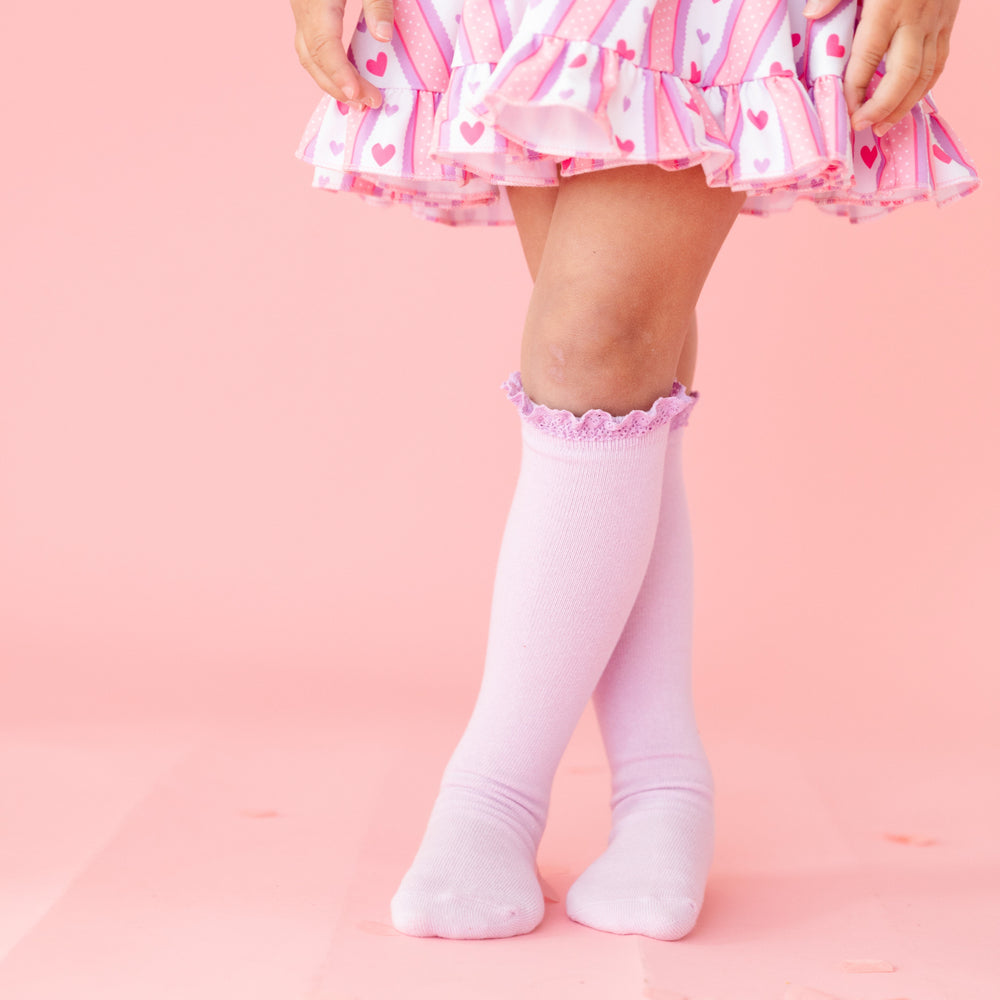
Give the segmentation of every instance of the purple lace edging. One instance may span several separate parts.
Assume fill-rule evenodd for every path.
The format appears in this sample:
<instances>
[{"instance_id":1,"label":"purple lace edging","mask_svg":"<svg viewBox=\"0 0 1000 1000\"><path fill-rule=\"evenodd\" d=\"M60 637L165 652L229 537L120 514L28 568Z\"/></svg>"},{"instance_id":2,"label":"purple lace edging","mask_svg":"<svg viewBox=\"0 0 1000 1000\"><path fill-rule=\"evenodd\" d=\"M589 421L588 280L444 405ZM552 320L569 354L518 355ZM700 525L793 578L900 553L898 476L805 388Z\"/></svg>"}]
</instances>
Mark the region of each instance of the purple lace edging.
<instances>
[{"instance_id":1,"label":"purple lace edging","mask_svg":"<svg viewBox=\"0 0 1000 1000\"><path fill-rule=\"evenodd\" d=\"M671 427L672 430L684 427L688 424L691 411L700 398L700 391L687 392L686 388L680 383L675 381L674 386L681 386L681 388L687 395L686 397L689 401L688 405L678 412L672 422Z\"/></svg>"},{"instance_id":2,"label":"purple lace edging","mask_svg":"<svg viewBox=\"0 0 1000 1000\"><path fill-rule=\"evenodd\" d=\"M514 402L525 421L554 436L578 439L616 438L643 434L669 422L674 427L686 426L691 410L699 398L699 392L688 393L686 387L676 379L673 383L671 395L658 398L648 410L633 410L623 417L616 417L601 409L590 409L579 417L565 409L556 409L534 402L524 391L519 370L511 373L501 387L506 391L508 399Z\"/></svg>"}]
</instances>

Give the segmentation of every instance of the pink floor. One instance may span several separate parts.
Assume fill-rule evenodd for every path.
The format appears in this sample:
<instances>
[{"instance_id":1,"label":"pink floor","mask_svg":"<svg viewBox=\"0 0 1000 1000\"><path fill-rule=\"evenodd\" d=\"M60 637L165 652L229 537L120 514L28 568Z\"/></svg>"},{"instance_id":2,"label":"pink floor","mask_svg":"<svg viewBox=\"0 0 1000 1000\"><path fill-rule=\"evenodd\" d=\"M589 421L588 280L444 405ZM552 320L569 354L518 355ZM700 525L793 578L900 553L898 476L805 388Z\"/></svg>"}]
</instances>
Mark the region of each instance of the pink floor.
<instances>
[{"instance_id":1,"label":"pink floor","mask_svg":"<svg viewBox=\"0 0 1000 1000\"><path fill-rule=\"evenodd\" d=\"M997 1000L1000 996L1000 706L997 235L1000 225L1000 135L992 110L1000 4L964 4L936 99L982 169L983 191L939 211L922 204L858 228L810 209L737 223L699 299L698 413L684 445L696 557L695 697L718 788L718 845L699 926L679 943L601 933L567 920L561 903L570 884L606 843L609 779L590 707L561 763L539 861L552 903L536 932L486 942L406 938L389 925L389 899L417 849L443 768L468 719L481 673L493 569L518 464L519 430L499 384L517 365L530 281L515 231L455 231L315 191L293 151L319 93L296 59L288 4L3 5L0 89L5 95L0 300L0 1000Z\"/></svg>"},{"instance_id":2,"label":"pink floor","mask_svg":"<svg viewBox=\"0 0 1000 1000\"><path fill-rule=\"evenodd\" d=\"M898 752L863 744L786 741L772 725L754 739L704 727L717 774L719 841L702 917L692 934L678 943L598 932L569 921L560 904L571 881L604 846L608 775L590 706L561 764L539 861L550 903L538 930L513 939L476 941L407 938L390 927L388 901L417 846L444 762L465 720L468 690L414 713L402 711L414 699L398 696L390 713L375 709L376 696L357 688L339 711L312 708L253 716L235 710L167 716L122 705L119 719L95 707L91 723L65 712L45 723L6 719L0 746L0 784L5 790L3 850L0 856L0 994L4 999L309 1000L572 998L679 1000L990 1000L997 996L996 752L900 742Z\"/></svg>"}]
</instances>

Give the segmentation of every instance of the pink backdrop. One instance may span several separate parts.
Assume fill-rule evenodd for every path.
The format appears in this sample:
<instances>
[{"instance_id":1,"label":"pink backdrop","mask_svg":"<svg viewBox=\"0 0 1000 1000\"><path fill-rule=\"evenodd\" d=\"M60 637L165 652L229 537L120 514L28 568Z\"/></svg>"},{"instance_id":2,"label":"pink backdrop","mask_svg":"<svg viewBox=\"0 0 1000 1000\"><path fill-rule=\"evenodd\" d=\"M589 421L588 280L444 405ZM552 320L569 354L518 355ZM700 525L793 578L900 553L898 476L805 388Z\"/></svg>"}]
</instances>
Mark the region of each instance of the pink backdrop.
<instances>
[{"instance_id":1,"label":"pink backdrop","mask_svg":"<svg viewBox=\"0 0 1000 1000\"><path fill-rule=\"evenodd\" d=\"M444 763L463 727L481 676L494 565L517 469L520 431L499 384L516 365L530 280L514 229L454 230L310 188L311 170L292 155L320 92L298 64L288 4L220 5L5 5L0 21L3 114L0 379L0 785L9 796L0 843L0 994L11 999L214 997L304 998L355 996L482 997L602 998L640 995L608 986L645 973L649 997L704 996L718 975L711 997L777 1000L784 983L836 984L840 958L892 958L905 974L935 973L958 992L886 984L879 999L988 1000L995 995L996 805L998 675L996 629L1000 545L997 392L998 133L992 118L997 5L965 3L935 98L985 177L980 192L940 210L920 204L854 228L803 203L783 217L739 219L701 298L697 409L684 448L696 550L695 686L700 724L719 779L721 840L706 911L692 941L663 951L570 925L554 905L541 932L502 949L429 949L391 935L386 902L415 848ZM593 716L585 716L560 775L541 865L558 893L594 857L607 831L605 774ZM537 974L547 960L554 978L586 962L588 990L530 993L504 977ZM455 955L480 986L437 990ZM316 971L331 939L342 951Z\"/></svg>"},{"instance_id":2,"label":"pink backdrop","mask_svg":"<svg viewBox=\"0 0 1000 1000\"><path fill-rule=\"evenodd\" d=\"M16 44L4 64L10 140L3 167L5 313L0 351L0 602L8 713L96 710L126 701L163 708L205 702L267 710L345 698L345 685L386 680L421 691L478 680L494 561L518 460L516 422L498 384L514 366L530 282L514 229L456 230L309 188L309 169L291 154L318 93L292 51L292 13L281 4L238 17L232 9L189 4L166 15L121 4L60 10L58 34L37 45L39 25L27 8L3 15ZM982 737L998 692L994 616L998 551L995 379L1000 352L995 295L997 137L986 112L997 11L969 4L961 13L948 68L934 94L987 179L979 193L941 210L921 204L855 228L803 204L784 217L739 220L701 297L698 387L704 398L686 451L698 563L697 654L713 723L739 724L747 706L796 737L840 733L846 711L854 739L924 731L944 717L958 740Z\"/></svg>"},{"instance_id":3,"label":"pink backdrop","mask_svg":"<svg viewBox=\"0 0 1000 1000\"><path fill-rule=\"evenodd\" d=\"M351 685L381 681L416 690L478 683L493 565L518 459L516 421L498 385L515 366L530 281L514 229L454 230L309 187L310 169L291 155L320 91L297 64L288 5L178 5L168 12L122 4L60 7L52 26L23 5L4 12L7 143L3 163L3 332L0 350L0 652L8 684L0 713L93 713L124 702L163 710L200 703L268 710L340 700ZM854 228L803 203L782 218L740 218L702 295L697 387L703 396L686 456L697 549L697 654L708 725L740 725L748 707L796 737L839 734L847 711L854 739L882 739L947 723L955 740L982 739L998 691L994 613L998 551L995 378L1000 355L996 304L997 136L988 111L997 10L969 3L960 13L948 67L934 94L986 178L980 192L940 210L924 203Z\"/></svg>"}]
</instances>

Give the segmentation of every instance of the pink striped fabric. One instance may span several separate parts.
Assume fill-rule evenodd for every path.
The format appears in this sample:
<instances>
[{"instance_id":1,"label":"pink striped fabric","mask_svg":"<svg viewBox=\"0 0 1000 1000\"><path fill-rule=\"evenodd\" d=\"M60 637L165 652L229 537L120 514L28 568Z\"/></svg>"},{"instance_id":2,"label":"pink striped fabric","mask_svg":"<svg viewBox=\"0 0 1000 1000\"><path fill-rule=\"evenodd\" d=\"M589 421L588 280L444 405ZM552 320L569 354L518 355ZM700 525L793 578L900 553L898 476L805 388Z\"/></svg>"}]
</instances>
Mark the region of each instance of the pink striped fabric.
<instances>
[{"instance_id":1,"label":"pink striped fabric","mask_svg":"<svg viewBox=\"0 0 1000 1000\"><path fill-rule=\"evenodd\" d=\"M390 43L374 40L361 17L349 44L349 59L384 95L379 109L355 109L324 94L306 126L295 155L314 167L312 186L329 191L354 193L373 203L406 203L420 218L450 225L514 223L505 185L556 185L560 177L630 163L656 163L667 170L701 165L708 184L748 191L742 212L763 217L806 197L821 209L859 223L909 203L930 200L940 206L974 191L981 183L974 164L928 94L880 140L869 130L851 131L842 78L861 13L860 0L844 0L826 17L810 22L801 14L806 0L395 0L395 29ZM886 70L883 62L868 89L869 96Z\"/></svg>"}]
</instances>

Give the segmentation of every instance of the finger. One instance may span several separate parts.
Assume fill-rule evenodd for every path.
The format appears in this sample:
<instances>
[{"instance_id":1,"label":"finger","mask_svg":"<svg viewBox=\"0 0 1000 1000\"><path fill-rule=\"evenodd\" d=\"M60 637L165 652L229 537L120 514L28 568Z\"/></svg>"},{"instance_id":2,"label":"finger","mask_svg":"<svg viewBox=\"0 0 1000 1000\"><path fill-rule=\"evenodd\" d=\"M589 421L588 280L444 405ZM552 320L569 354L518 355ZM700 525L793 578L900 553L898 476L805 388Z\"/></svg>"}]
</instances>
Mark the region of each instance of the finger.
<instances>
[{"instance_id":1,"label":"finger","mask_svg":"<svg viewBox=\"0 0 1000 1000\"><path fill-rule=\"evenodd\" d=\"M368 0L364 5L364 14L366 23L373 26L373 35L379 40L386 42L391 40L394 17L394 12L392 0Z\"/></svg>"},{"instance_id":2,"label":"finger","mask_svg":"<svg viewBox=\"0 0 1000 1000\"><path fill-rule=\"evenodd\" d=\"M379 102L372 103L370 96L363 93L359 96L350 96L357 93L357 86L342 87L334 81L315 63L311 60L307 54L305 58L300 60L317 84L325 91L338 101L348 103L353 106L359 108L365 105L374 106Z\"/></svg>"},{"instance_id":3,"label":"finger","mask_svg":"<svg viewBox=\"0 0 1000 1000\"><path fill-rule=\"evenodd\" d=\"M880 137L909 113L914 104L923 96L934 71L934 62L936 50L936 39L932 36L928 36L925 40L922 58L922 63L916 79L895 108L890 111L883 119L874 126L873 131L875 135Z\"/></svg>"},{"instance_id":4,"label":"finger","mask_svg":"<svg viewBox=\"0 0 1000 1000\"><path fill-rule=\"evenodd\" d=\"M339 100L348 100L343 91L311 58L302 39L301 33L297 33L295 41L295 47L300 63L307 71L315 82L325 91Z\"/></svg>"},{"instance_id":5,"label":"finger","mask_svg":"<svg viewBox=\"0 0 1000 1000\"><path fill-rule=\"evenodd\" d=\"M827 15L839 5L840 0L809 0L803 11L804 16L808 18L817 18Z\"/></svg>"},{"instance_id":6,"label":"finger","mask_svg":"<svg viewBox=\"0 0 1000 1000\"><path fill-rule=\"evenodd\" d=\"M360 98L362 91L359 74L348 60L341 41L343 29L343 12L334 7L327 12L328 19L320 31L304 29L302 35L304 55L300 54L300 60L311 62L337 88L342 92L342 96L350 100Z\"/></svg>"},{"instance_id":7,"label":"finger","mask_svg":"<svg viewBox=\"0 0 1000 1000\"><path fill-rule=\"evenodd\" d=\"M893 37L894 27L880 7L864 8L853 38L850 55L844 74L844 88L849 114L860 122L857 112L864 102L867 88ZM857 131L865 124L853 124Z\"/></svg>"},{"instance_id":8,"label":"finger","mask_svg":"<svg viewBox=\"0 0 1000 1000\"><path fill-rule=\"evenodd\" d=\"M920 96L924 96L933 88L943 71L950 47L949 32L943 31L937 38L934 71L925 88L924 93Z\"/></svg>"},{"instance_id":9,"label":"finger","mask_svg":"<svg viewBox=\"0 0 1000 1000\"><path fill-rule=\"evenodd\" d=\"M917 80L922 69L925 34L922 30L909 25L901 25L894 34L885 55L885 74L879 81L871 97L859 107L854 116L858 123L879 123L896 108ZM865 57L870 61L874 56L870 53ZM864 124L857 124L854 128L862 128Z\"/></svg>"}]
</instances>

